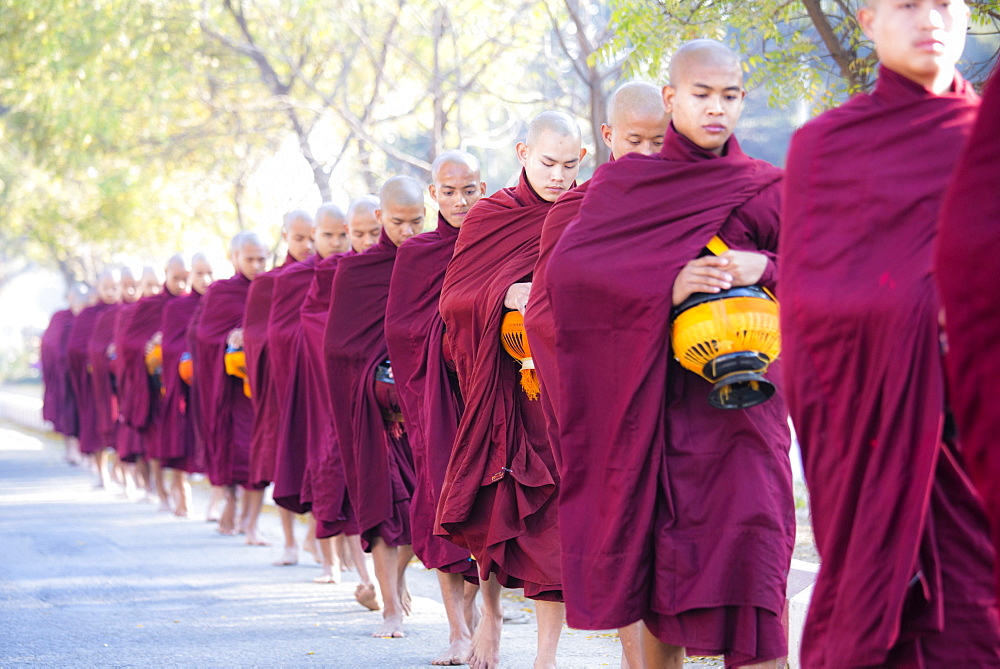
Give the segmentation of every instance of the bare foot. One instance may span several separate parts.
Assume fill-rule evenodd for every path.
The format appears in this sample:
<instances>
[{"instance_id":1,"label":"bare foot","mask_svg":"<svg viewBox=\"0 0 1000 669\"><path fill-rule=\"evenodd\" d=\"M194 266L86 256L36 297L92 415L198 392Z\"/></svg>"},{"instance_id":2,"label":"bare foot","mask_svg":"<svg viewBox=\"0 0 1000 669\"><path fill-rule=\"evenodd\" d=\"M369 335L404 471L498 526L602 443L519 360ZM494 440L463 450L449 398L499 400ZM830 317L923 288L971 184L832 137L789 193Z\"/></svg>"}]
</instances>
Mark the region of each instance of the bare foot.
<instances>
[{"instance_id":1,"label":"bare foot","mask_svg":"<svg viewBox=\"0 0 1000 669\"><path fill-rule=\"evenodd\" d=\"M381 606L377 595L375 586L372 584L359 584L355 591L355 598L358 603L372 611L380 610Z\"/></svg>"},{"instance_id":2,"label":"bare foot","mask_svg":"<svg viewBox=\"0 0 1000 669\"><path fill-rule=\"evenodd\" d=\"M471 651L471 639L465 638L452 642L448 648L440 655L431 661L431 665L442 666L455 666L464 665L468 662Z\"/></svg>"},{"instance_id":3,"label":"bare foot","mask_svg":"<svg viewBox=\"0 0 1000 669\"><path fill-rule=\"evenodd\" d=\"M313 583L324 584L336 584L340 583L340 578L332 573L326 574L313 578Z\"/></svg>"},{"instance_id":4,"label":"bare foot","mask_svg":"<svg viewBox=\"0 0 1000 669\"><path fill-rule=\"evenodd\" d=\"M503 617L484 611L480 620L473 634L471 651L468 662L469 666L473 669L493 669L499 666L500 656L499 650L503 621Z\"/></svg>"},{"instance_id":5,"label":"bare foot","mask_svg":"<svg viewBox=\"0 0 1000 669\"><path fill-rule=\"evenodd\" d=\"M382 624L376 631L371 634L376 638L403 638L405 635L401 616L392 616L383 620Z\"/></svg>"},{"instance_id":6,"label":"bare foot","mask_svg":"<svg viewBox=\"0 0 1000 669\"><path fill-rule=\"evenodd\" d=\"M184 509L178 509L174 511L174 515L177 517L182 518L188 518L189 516L188 511Z\"/></svg>"},{"instance_id":7,"label":"bare foot","mask_svg":"<svg viewBox=\"0 0 1000 669\"><path fill-rule=\"evenodd\" d=\"M409 616L411 613L411 608L412 598L409 590L403 577L401 577L399 583L399 593L400 605L405 616Z\"/></svg>"},{"instance_id":8,"label":"bare foot","mask_svg":"<svg viewBox=\"0 0 1000 669\"><path fill-rule=\"evenodd\" d=\"M286 547L281 558L273 563L276 566L290 566L298 564L298 550L294 547Z\"/></svg>"},{"instance_id":9,"label":"bare foot","mask_svg":"<svg viewBox=\"0 0 1000 669\"><path fill-rule=\"evenodd\" d=\"M267 541L261 537L255 534L252 535L248 534L246 540L246 544L250 546L271 546L271 544Z\"/></svg>"}]
</instances>

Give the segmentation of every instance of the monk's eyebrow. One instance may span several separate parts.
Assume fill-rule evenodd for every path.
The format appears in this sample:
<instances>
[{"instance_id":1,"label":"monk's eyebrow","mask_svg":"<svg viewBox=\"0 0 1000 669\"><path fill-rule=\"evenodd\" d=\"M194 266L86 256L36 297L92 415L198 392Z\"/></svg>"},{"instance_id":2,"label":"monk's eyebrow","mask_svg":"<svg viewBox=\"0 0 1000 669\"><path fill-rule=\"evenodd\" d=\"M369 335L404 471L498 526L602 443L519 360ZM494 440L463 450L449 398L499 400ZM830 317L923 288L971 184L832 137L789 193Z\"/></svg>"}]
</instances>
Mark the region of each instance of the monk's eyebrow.
<instances>
[{"instance_id":1,"label":"monk's eyebrow","mask_svg":"<svg viewBox=\"0 0 1000 669\"><path fill-rule=\"evenodd\" d=\"M693 86L697 88L703 88L707 89L712 90L712 86L702 83L694 83ZM741 87L737 86L729 86L722 89L725 91L739 91Z\"/></svg>"},{"instance_id":2,"label":"monk's eyebrow","mask_svg":"<svg viewBox=\"0 0 1000 669\"><path fill-rule=\"evenodd\" d=\"M542 158L550 162L560 162L571 163L576 162L580 159L576 158L566 161L561 161L560 159L543 154Z\"/></svg>"}]
</instances>

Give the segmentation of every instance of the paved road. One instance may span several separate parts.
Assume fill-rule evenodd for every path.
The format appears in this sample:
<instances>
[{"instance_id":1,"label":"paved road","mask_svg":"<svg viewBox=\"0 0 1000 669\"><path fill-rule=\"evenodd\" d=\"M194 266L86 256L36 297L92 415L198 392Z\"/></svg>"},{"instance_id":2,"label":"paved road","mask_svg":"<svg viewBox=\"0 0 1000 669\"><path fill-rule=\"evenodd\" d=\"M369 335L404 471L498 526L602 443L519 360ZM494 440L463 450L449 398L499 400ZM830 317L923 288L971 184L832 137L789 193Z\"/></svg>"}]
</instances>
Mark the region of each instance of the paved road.
<instances>
[{"instance_id":1,"label":"paved road","mask_svg":"<svg viewBox=\"0 0 1000 669\"><path fill-rule=\"evenodd\" d=\"M430 658L445 646L446 622L433 574L414 564L408 576L415 600L405 640L374 639L369 636L381 616L363 609L352 600L356 579L351 572L340 585L317 585L310 581L319 571L314 563L281 568L270 565L281 553L276 547L247 547L240 538L224 537L203 520L207 492L204 486L196 487L194 521L157 512L155 505L128 501L113 493L93 489L90 473L61 462L61 445L45 436L0 423L0 667L28 664L48 666L257 666L426 667ZM620 645L611 635L566 629L560 645L559 660L563 667L618 666ZM505 667L529 667L533 656L535 621L529 614L526 624L504 626L503 659ZM280 536L277 514L271 508L262 518L263 531L274 540ZM512 610L530 605L512 599L505 604ZM688 667L721 666L711 661L689 663Z\"/></svg>"}]
</instances>

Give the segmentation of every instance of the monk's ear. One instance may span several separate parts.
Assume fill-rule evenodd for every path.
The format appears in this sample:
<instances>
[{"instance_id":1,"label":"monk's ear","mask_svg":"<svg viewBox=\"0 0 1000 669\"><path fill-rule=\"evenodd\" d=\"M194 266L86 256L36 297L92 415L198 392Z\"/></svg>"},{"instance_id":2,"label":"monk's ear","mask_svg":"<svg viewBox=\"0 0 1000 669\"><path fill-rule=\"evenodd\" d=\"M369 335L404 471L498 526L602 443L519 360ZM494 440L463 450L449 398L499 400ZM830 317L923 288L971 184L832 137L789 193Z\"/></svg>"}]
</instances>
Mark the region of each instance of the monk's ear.
<instances>
[{"instance_id":1,"label":"monk's ear","mask_svg":"<svg viewBox=\"0 0 1000 669\"><path fill-rule=\"evenodd\" d=\"M487 188L487 185L485 181L481 181L479 187L481 197L486 195Z\"/></svg>"},{"instance_id":2,"label":"monk's ear","mask_svg":"<svg viewBox=\"0 0 1000 669\"><path fill-rule=\"evenodd\" d=\"M676 89L670 85L665 85L662 89L662 94L665 110L667 114L672 114L673 111L672 106L673 100L676 94Z\"/></svg>"},{"instance_id":3,"label":"monk's ear","mask_svg":"<svg viewBox=\"0 0 1000 669\"><path fill-rule=\"evenodd\" d=\"M380 208L376 208L374 211L375 218L377 223L381 226L383 225L382 218L382 211Z\"/></svg>"},{"instance_id":4,"label":"monk's ear","mask_svg":"<svg viewBox=\"0 0 1000 669\"><path fill-rule=\"evenodd\" d=\"M601 135L603 140L607 147L611 148L612 145L611 140L612 130L610 126L606 124L602 124L601 129Z\"/></svg>"},{"instance_id":5,"label":"monk's ear","mask_svg":"<svg viewBox=\"0 0 1000 669\"><path fill-rule=\"evenodd\" d=\"M582 161L586 154L587 154L587 150L585 147L581 147L579 157L579 161Z\"/></svg>"},{"instance_id":6,"label":"monk's ear","mask_svg":"<svg viewBox=\"0 0 1000 669\"><path fill-rule=\"evenodd\" d=\"M528 149L527 145L523 142L518 142L515 148L518 159L523 168L526 166Z\"/></svg>"},{"instance_id":7,"label":"monk's ear","mask_svg":"<svg viewBox=\"0 0 1000 669\"><path fill-rule=\"evenodd\" d=\"M435 202L437 202L437 190L435 184L431 183L428 187L428 191L431 199Z\"/></svg>"},{"instance_id":8,"label":"monk's ear","mask_svg":"<svg viewBox=\"0 0 1000 669\"><path fill-rule=\"evenodd\" d=\"M872 26L874 20L875 10L872 6L866 5L860 8L857 13L857 20L865 35L869 39L874 41Z\"/></svg>"}]
</instances>

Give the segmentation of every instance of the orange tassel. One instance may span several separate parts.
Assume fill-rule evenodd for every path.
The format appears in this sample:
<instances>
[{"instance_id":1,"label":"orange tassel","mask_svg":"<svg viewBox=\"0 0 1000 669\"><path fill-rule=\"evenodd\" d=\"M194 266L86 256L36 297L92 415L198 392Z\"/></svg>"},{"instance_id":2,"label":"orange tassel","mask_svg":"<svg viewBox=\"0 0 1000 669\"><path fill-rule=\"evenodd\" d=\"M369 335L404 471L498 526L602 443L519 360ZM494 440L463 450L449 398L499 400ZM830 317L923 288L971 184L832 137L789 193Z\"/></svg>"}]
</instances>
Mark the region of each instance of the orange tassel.
<instances>
[{"instance_id":1,"label":"orange tassel","mask_svg":"<svg viewBox=\"0 0 1000 669\"><path fill-rule=\"evenodd\" d=\"M521 386L529 400L538 400L540 393L540 384L535 369L521 368Z\"/></svg>"}]
</instances>

